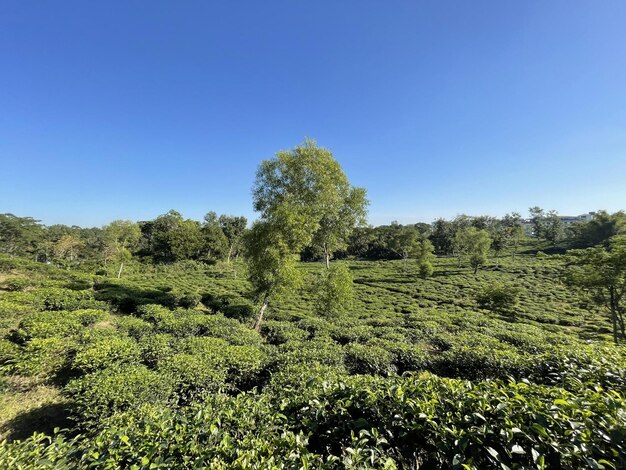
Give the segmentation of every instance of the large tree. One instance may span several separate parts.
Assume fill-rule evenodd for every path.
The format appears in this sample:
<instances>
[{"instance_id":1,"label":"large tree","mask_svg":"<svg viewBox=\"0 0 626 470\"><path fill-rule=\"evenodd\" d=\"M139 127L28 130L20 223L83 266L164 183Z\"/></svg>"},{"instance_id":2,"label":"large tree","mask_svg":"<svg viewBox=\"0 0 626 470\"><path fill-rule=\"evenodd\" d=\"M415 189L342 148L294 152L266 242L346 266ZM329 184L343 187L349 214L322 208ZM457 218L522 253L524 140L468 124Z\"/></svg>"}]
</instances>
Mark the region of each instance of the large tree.
<instances>
[{"instance_id":1,"label":"large tree","mask_svg":"<svg viewBox=\"0 0 626 470\"><path fill-rule=\"evenodd\" d=\"M271 299L287 287L300 283L299 274L293 264L296 257L305 247L312 244L322 246L326 257L327 266L333 251L345 245L353 227L363 221L366 202L364 190L351 187L339 164L328 150L318 147L313 140L307 140L292 150L278 152L274 158L262 161L258 170L253 190L253 207L260 215L260 220L255 223L246 237L246 256L251 284L262 303L255 326L258 329Z\"/></svg>"},{"instance_id":2,"label":"large tree","mask_svg":"<svg viewBox=\"0 0 626 470\"><path fill-rule=\"evenodd\" d=\"M274 217L279 208L286 209L286 213L297 213L302 219L301 231L311 235L310 243L323 251L327 267L334 252L347 247L348 239L354 227L365 223L367 202L365 189L351 186L340 165L329 150L317 146L313 140L308 139L301 145L292 150L279 152L274 159L263 161L257 173L257 179L253 190L254 200L254 209L259 212L263 218Z\"/></svg>"}]
</instances>

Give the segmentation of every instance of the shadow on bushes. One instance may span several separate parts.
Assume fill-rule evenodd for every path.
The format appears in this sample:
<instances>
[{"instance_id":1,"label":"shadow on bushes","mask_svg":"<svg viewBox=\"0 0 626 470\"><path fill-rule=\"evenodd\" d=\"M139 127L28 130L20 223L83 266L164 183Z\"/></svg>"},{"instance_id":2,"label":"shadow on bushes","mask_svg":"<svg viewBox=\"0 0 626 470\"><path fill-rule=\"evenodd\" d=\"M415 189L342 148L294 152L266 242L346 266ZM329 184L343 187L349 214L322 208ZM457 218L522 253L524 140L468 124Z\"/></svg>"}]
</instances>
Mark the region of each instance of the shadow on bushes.
<instances>
[{"instance_id":1,"label":"shadow on bushes","mask_svg":"<svg viewBox=\"0 0 626 470\"><path fill-rule=\"evenodd\" d=\"M174 308L177 304L177 299L175 295L164 290L154 289L144 289L133 286L107 281L94 285L96 299L108 302L114 306L119 312L128 314L136 311L137 307L148 304L158 304L170 308Z\"/></svg>"},{"instance_id":2,"label":"shadow on bushes","mask_svg":"<svg viewBox=\"0 0 626 470\"><path fill-rule=\"evenodd\" d=\"M26 439L36 432L52 435L55 428L68 428L72 425L69 418L70 412L70 406L66 403L55 403L53 404L46 404L40 407L23 412L19 414L5 424L3 430L6 434L6 440L10 442L13 441Z\"/></svg>"}]
</instances>

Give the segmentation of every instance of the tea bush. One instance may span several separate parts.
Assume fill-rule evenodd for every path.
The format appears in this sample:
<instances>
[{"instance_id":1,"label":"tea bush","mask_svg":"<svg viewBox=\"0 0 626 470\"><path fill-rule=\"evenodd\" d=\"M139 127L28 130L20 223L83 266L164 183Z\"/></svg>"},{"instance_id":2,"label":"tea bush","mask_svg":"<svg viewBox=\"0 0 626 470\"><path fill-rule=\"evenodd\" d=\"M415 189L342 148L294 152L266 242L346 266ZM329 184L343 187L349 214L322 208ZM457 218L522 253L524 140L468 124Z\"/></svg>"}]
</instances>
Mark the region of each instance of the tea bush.
<instances>
[{"instance_id":1,"label":"tea bush","mask_svg":"<svg viewBox=\"0 0 626 470\"><path fill-rule=\"evenodd\" d=\"M174 382L168 374L161 374L138 364L128 364L117 367L100 370L71 381L64 387L64 393L72 400L77 421L80 426L88 429L98 426L102 420L119 412L135 409L145 403L152 404L166 405L172 398L174 390Z\"/></svg>"}]
</instances>

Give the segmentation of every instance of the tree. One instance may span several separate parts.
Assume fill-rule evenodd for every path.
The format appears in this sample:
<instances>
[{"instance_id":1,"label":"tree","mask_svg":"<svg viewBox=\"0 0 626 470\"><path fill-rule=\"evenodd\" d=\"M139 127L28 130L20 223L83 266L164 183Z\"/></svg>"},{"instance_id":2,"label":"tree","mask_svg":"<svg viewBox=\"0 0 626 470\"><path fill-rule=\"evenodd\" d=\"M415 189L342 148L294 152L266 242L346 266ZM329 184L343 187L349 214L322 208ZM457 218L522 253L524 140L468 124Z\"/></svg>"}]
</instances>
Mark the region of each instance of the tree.
<instances>
[{"instance_id":1,"label":"tree","mask_svg":"<svg viewBox=\"0 0 626 470\"><path fill-rule=\"evenodd\" d=\"M203 258L209 261L214 261L219 259L223 259L228 250L229 242L221 226L220 220L215 212L211 211L204 216L204 222L201 229L202 245L202 258Z\"/></svg>"},{"instance_id":2,"label":"tree","mask_svg":"<svg viewBox=\"0 0 626 470\"><path fill-rule=\"evenodd\" d=\"M359 203L353 206L353 202L361 200L365 205L364 190L355 191L348 183L339 163L335 161L330 152L317 146L312 140L306 140L303 144L289 151L279 151L274 159L261 161L253 188L253 207L261 216L246 236L246 255L250 281L257 296L262 302L255 326L258 329L271 299L290 286L298 285L300 277L294 265L296 256L309 244L322 244L326 255L327 266L334 250L346 243L354 224L360 221ZM346 216L348 223L341 218Z\"/></svg>"},{"instance_id":3,"label":"tree","mask_svg":"<svg viewBox=\"0 0 626 470\"><path fill-rule=\"evenodd\" d=\"M349 269L345 264L335 264L329 269L323 270L313 288L315 296L314 307L316 314L327 316L337 316L349 311L352 307L353 295L353 279Z\"/></svg>"},{"instance_id":4,"label":"tree","mask_svg":"<svg viewBox=\"0 0 626 470\"><path fill-rule=\"evenodd\" d=\"M352 187L340 165L333 157L331 152L316 145L313 140L307 139L303 144L291 150L277 153L276 158L263 161L257 173L257 178L253 190L254 208L264 218L271 216L275 217L279 207L287 214L297 214L302 224L298 231L311 237L309 243L320 248L324 255L327 268L334 252L347 247L348 239L354 227L365 222L367 202L365 189Z\"/></svg>"},{"instance_id":5,"label":"tree","mask_svg":"<svg viewBox=\"0 0 626 470\"><path fill-rule=\"evenodd\" d=\"M435 221L432 225L432 230L429 237L435 249L438 253L446 255L454 251L454 232L452 223L444 219L440 218Z\"/></svg>"},{"instance_id":6,"label":"tree","mask_svg":"<svg viewBox=\"0 0 626 470\"><path fill-rule=\"evenodd\" d=\"M245 232L247 224L247 219L242 216L240 217L228 215L221 215L219 218L219 224L225 237L227 238L229 246L227 256L227 262L230 262L231 257L236 254L240 242L242 237Z\"/></svg>"},{"instance_id":7,"label":"tree","mask_svg":"<svg viewBox=\"0 0 626 470\"><path fill-rule=\"evenodd\" d=\"M461 256L465 255L469 256L470 267L474 268L474 274L476 274L479 267L483 265L487 262L489 249L491 245L492 240L486 230L479 230L472 226L461 229L455 234L455 244L458 254L460 263Z\"/></svg>"},{"instance_id":8,"label":"tree","mask_svg":"<svg viewBox=\"0 0 626 470\"><path fill-rule=\"evenodd\" d=\"M608 247L609 240L616 235L626 234L626 213L621 211L611 214L605 211L599 211L594 214L593 220L586 222L580 222L574 235L577 246L582 247L590 247L598 244L602 244Z\"/></svg>"},{"instance_id":9,"label":"tree","mask_svg":"<svg viewBox=\"0 0 626 470\"><path fill-rule=\"evenodd\" d=\"M553 210L546 213L539 207L536 206L529 209L529 213L531 218L531 222L533 226L533 233L536 237L541 238L549 242L554 246L559 240L563 238L564 232L563 223L557 212Z\"/></svg>"},{"instance_id":10,"label":"tree","mask_svg":"<svg viewBox=\"0 0 626 470\"><path fill-rule=\"evenodd\" d=\"M458 263L458 267L462 267L462 260L464 255L468 252L470 244L469 234L475 232L476 230L474 227L465 227L456 231L454 234L453 243L453 249L454 253L457 257ZM473 230L470 232L470 228Z\"/></svg>"},{"instance_id":11,"label":"tree","mask_svg":"<svg viewBox=\"0 0 626 470\"><path fill-rule=\"evenodd\" d=\"M277 226L273 220L262 220L254 223L252 227L244 237L244 252L247 265L249 280L253 287L253 293L262 303L254 326L255 330L259 331L266 310L271 300L282 295L286 291L300 287L302 278L296 268L297 256L294 249L294 244L290 242L290 237L285 237L283 227Z\"/></svg>"},{"instance_id":12,"label":"tree","mask_svg":"<svg viewBox=\"0 0 626 470\"><path fill-rule=\"evenodd\" d=\"M36 220L30 217L18 217L12 214L9 213L5 214L0 214L0 252L14 256L26 256L36 254L40 244L43 240L44 232L44 227Z\"/></svg>"},{"instance_id":13,"label":"tree","mask_svg":"<svg viewBox=\"0 0 626 470\"><path fill-rule=\"evenodd\" d=\"M132 259L131 251L136 248L141 236L141 231L139 225L129 220L116 220L104 227L105 244L103 248L104 261L106 266L108 259L115 258L119 265L117 277L120 278L125 263Z\"/></svg>"},{"instance_id":14,"label":"tree","mask_svg":"<svg viewBox=\"0 0 626 470\"><path fill-rule=\"evenodd\" d=\"M421 246L419 234L413 227L404 227L399 225L392 228L391 233L391 237L389 241L389 248L403 260L404 269L409 258L417 253Z\"/></svg>"},{"instance_id":15,"label":"tree","mask_svg":"<svg viewBox=\"0 0 626 470\"><path fill-rule=\"evenodd\" d=\"M557 212L552 210L547 213L545 218L544 225L544 231L542 237L543 238L554 246L557 242L563 238L564 234L564 228L563 223Z\"/></svg>"},{"instance_id":16,"label":"tree","mask_svg":"<svg viewBox=\"0 0 626 470\"><path fill-rule=\"evenodd\" d=\"M574 257L572 263L566 275L566 282L575 289L581 289L595 305L606 310L612 325L614 343L618 343L626 338L624 315L626 311L626 236L618 236L611 239L608 247L597 247L580 250L572 250L568 253Z\"/></svg>"},{"instance_id":17,"label":"tree","mask_svg":"<svg viewBox=\"0 0 626 470\"><path fill-rule=\"evenodd\" d=\"M468 230L469 232L468 239L469 237L469 249L470 265L474 270L475 275L478 271L479 267L487 263L489 250L492 240L486 230L477 230L471 226Z\"/></svg>"},{"instance_id":18,"label":"tree","mask_svg":"<svg viewBox=\"0 0 626 470\"><path fill-rule=\"evenodd\" d=\"M53 250L55 256L59 259L68 262L67 267L69 268L77 260L81 250L84 246L84 243L75 235L68 234L62 236L55 244Z\"/></svg>"},{"instance_id":19,"label":"tree","mask_svg":"<svg viewBox=\"0 0 626 470\"><path fill-rule=\"evenodd\" d=\"M529 212L530 220L532 225L532 229L533 235L539 238L543 236L544 231L545 217L544 210L537 206L529 208Z\"/></svg>"},{"instance_id":20,"label":"tree","mask_svg":"<svg viewBox=\"0 0 626 470\"><path fill-rule=\"evenodd\" d=\"M434 270L432 262L435 257L433 244L427 239L423 239L419 244L417 251L416 256L418 267L419 272L421 277L425 278L431 276Z\"/></svg>"},{"instance_id":21,"label":"tree","mask_svg":"<svg viewBox=\"0 0 626 470\"><path fill-rule=\"evenodd\" d=\"M522 224L522 219L520 214L516 212L513 212L504 216L501 222L502 229L505 235L506 244L512 246L513 250L513 259L514 261L519 247L519 244L524 235L524 230Z\"/></svg>"}]
</instances>

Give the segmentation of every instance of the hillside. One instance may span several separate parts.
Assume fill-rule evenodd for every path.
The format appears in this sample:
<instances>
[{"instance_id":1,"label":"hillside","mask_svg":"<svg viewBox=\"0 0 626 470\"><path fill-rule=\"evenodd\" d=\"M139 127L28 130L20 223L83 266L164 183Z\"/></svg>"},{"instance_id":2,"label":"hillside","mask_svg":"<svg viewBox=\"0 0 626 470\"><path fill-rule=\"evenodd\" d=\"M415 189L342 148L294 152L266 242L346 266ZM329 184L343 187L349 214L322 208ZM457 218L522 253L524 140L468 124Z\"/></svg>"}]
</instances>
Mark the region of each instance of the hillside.
<instances>
[{"instance_id":1,"label":"hillside","mask_svg":"<svg viewBox=\"0 0 626 470\"><path fill-rule=\"evenodd\" d=\"M299 263L305 278L305 289L284 296L270 308L259 334L251 328L256 307L250 303L244 265L234 262L210 266L194 262L140 266L120 279L64 269L16 258L1 258L0 325L0 417L0 468L70 468L94 466L134 468L209 467L214 468L461 468L539 468L624 467L626 431L626 358L623 347L611 345L611 326L603 313L588 308L561 280L566 258L561 255L507 255L476 273L452 257L437 257L433 276L423 280L412 261L335 261L347 264L354 279L354 300L347 314L332 316L314 315L309 287L322 267L319 263ZM520 289L516 305L503 310L480 308L477 299L485 287L500 283ZM55 435L54 427L66 429Z\"/></svg>"}]
</instances>

